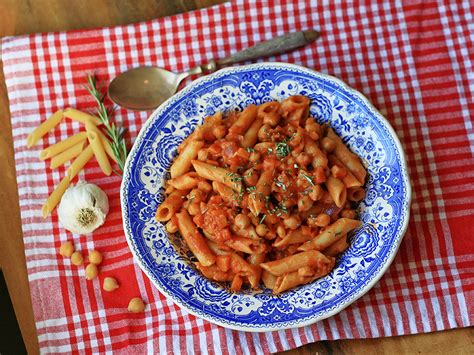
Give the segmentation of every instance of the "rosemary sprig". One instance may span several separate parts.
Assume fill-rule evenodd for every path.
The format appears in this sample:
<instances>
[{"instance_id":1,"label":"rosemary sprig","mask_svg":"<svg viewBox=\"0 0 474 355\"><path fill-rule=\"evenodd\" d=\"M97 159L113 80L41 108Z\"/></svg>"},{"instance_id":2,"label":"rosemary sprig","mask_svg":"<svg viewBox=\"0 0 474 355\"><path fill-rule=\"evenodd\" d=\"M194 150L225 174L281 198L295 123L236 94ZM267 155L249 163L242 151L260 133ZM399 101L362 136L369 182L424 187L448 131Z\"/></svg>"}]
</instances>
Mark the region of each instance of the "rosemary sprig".
<instances>
[{"instance_id":1,"label":"rosemary sprig","mask_svg":"<svg viewBox=\"0 0 474 355\"><path fill-rule=\"evenodd\" d=\"M89 93L92 95L98 106L97 115L103 124L106 132L111 141L111 147L121 172L114 171L117 175L121 176L124 170L125 161L127 156L127 148L124 136L126 129L124 128L122 123L118 125L111 121L111 117L114 110L106 107L104 103L105 99L105 95L103 92L102 87L98 85L96 74L92 75L88 72L87 77L87 85L85 86Z\"/></svg>"}]
</instances>

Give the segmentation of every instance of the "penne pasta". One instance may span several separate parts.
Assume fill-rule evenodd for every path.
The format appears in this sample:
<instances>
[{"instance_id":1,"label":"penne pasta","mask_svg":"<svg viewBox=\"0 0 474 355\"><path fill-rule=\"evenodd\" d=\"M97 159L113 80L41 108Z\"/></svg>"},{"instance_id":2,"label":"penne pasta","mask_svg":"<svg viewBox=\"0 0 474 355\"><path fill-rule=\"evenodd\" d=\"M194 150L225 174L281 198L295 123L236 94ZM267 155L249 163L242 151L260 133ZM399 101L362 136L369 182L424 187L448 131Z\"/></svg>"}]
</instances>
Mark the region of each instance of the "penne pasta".
<instances>
[{"instance_id":1,"label":"penne pasta","mask_svg":"<svg viewBox=\"0 0 474 355\"><path fill-rule=\"evenodd\" d=\"M102 123L98 117L92 115L78 110L73 108L67 108L63 113L65 117L82 123L85 125L87 121L91 121L94 125L98 126L102 124Z\"/></svg>"},{"instance_id":2,"label":"penne pasta","mask_svg":"<svg viewBox=\"0 0 474 355\"><path fill-rule=\"evenodd\" d=\"M94 154L91 146L89 144L82 152L73 162L67 171L67 177L68 177L71 182L74 178L82 169L92 157Z\"/></svg>"},{"instance_id":3,"label":"penne pasta","mask_svg":"<svg viewBox=\"0 0 474 355\"><path fill-rule=\"evenodd\" d=\"M258 132L262 126L263 124L263 119L261 118L257 118L259 119L256 119L245 133L243 138L242 145L243 147L248 148L253 147L257 141L258 137Z\"/></svg>"},{"instance_id":4,"label":"penne pasta","mask_svg":"<svg viewBox=\"0 0 474 355\"><path fill-rule=\"evenodd\" d=\"M204 142L200 140L193 140L187 143L172 165L170 169L171 177L174 178L178 177L188 172L191 167L193 159L197 157L199 150L204 146Z\"/></svg>"},{"instance_id":5,"label":"penne pasta","mask_svg":"<svg viewBox=\"0 0 474 355\"><path fill-rule=\"evenodd\" d=\"M233 173L226 169L222 168L209 164L196 160L192 160L192 164L198 175L203 178L213 181L221 183L231 188L235 191L240 192L242 188L241 176L239 174Z\"/></svg>"},{"instance_id":6,"label":"penne pasta","mask_svg":"<svg viewBox=\"0 0 474 355\"><path fill-rule=\"evenodd\" d=\"M336 242L344 237L348 233L356 228L360 226L361 222L356 220L345 218L341 218L329 226L311 241L307 242L299 247L299 250L324 250Z\"/></svg>"},{"instance_id":7,"label":"penne pasta","mask_svg":"<svg viewBox=\"0 0 474 355\"><path fill-rule=\"evenodd\" d=\"M99 129L97 129L97 133L98 133L101 139L102 144L106 153L109 157L111 159L116 163L117 163L117 158L116 158L112 148L111 142L109 140Z\"/></svg>"},{"instance_id":8,"label":"penne pasta","mask_svg":"<svg viewBox=\"0 0 474 355\"><path fill-rule=\"evenodd\" d=\"M295 271L302 267L307 266L314 266L318 265L322 263L329 263L329 259L325 255L320 252L316 250L309 250L300 253L294 254L290 256L277 260L260 264L260 267L266 270L276 276L281 276L287 273Z\"/></svg>"},{"instance_id":9,"label":"penne pasta","mask_svg":"<svg viewBox=\"0 0 474 355\"><path fill-rule=\"evenodd\" d=\"M331 139L333 132L309 117L310 98L302 96L292 96L280 103L275 101L267 102L259 106L251 105L240 113L232 112L226 115L220 113L204 118L204 123L178 146L178 155L170 169L171 177L165 184L166 198L158 208L156 219L165 224L169 234L177 230L198 260L196 266L203 275L214 281L227 282L232 292L237 292L246 284L255 289L262 283L276 294L312 281L329 273L335 265L335 257L348 247L347 234L358 226L355 203L364 197L358 158L345 147L339 147L343 140Z\"/></svg>"},{"instance_id":10,"label":"penne pasta","mask_svg":"<svg viewBox=\"0 0 474 355\"><path fill-rule=\"evenodd\" d=\"M326 186L330 195L334 201L337 207L343 207L347 199L347 191L346 187L343 182L339 179L335 178L331 175L329 175L326 182Z\"/></svg>"},{"instance_id":11,"label":"penne pasta","mask_svg":"<svg viewBox=\"0 0 474 355\"><path fill-rule=\"evenodd\" d=\"M176 190L169 195L157 209L155 217L158 222L165 222L171 219L180 209L185 202L184 198L189 191L189 190Z\"/></svg>"},{"instance_id":12,"label":"penne pasta","mask_svg":"<svg viewBox=\"0 0 474 355\"><path fill-rule=\"evenodd\" d=\"M197 231L197 227L194 223L186 210L182 209L179 213L176 214L177 222L180 234L182 235L191 251L196 257L202 266L210 266L214 264L216 260L216 256L210 249L203 236Z\"/></svg>"},{"instance_id":13,"label":"penne pasta","mask_svg":"<svg viewBox=\"0 0 474 355\"><path fill-rule=\"evenodd\" d=\"M69 186L71 181L69 179L66 175L56 187L55 189L48 198L42 207L42 214L43 218L46 218L54 209L60 202L61 199L64 193Z\"/></svg>"},{"instance_id":14,"label":"penne pasta","mask_svg":"<svg viewBox=\"0 0 474 355\"><path fill-rule=\"evenodd\" d=\"M90 119L87 119L85 124L87 133L88 140L101 169L105 175L110 176L112 172L112 168L108 159L103 145L102 140L95 125L94 125Z\"/></svg>"},{"instance_id":15,"label":"penne pasta","mask_svg":"<svg viewBox=\"0 0 474 355\"><path fill-rule=\"evenodd\" d=\"M254 121L257 115L257 107L254 105L250 105L239 114L238 118L229 129L229 135L240 135L244 134Z\"/></svg>"},{"instance_id":16,"label":"penne pasta","mask_svg":"<svg viewBox=\"0 0 474 355\"><path fill-rule=\"evenodd\" d=\"M78 143L86 141L87 137L87 132L81 132L66 139L48 147L44 149L40 152L40 160L44 160L50 158L57 155L78 144Z\"/></svg>"},{"instance_id":17,"label":"penne pasta","mask_svg":"<svg viewBox=\"0 0 474 355\"><path fill-rule=\"evenodd\" d=\"M348 242L347 241L347 237L346 235L340 238L340 239L324 250L324 254L328 256L333 256L333 257L338 255L345 251L349 246Z\"/></svg>"},{"instance_id":18,"label":"penne pasta","mask_svg":"<svg viewBox=\"0 0 474 355\"><path fill-rule=\"evenodd\" d=\"M31 133L27 136L27 147L30 148L34 145L45 135L52 130L62 121L63 117L63 110L58 110L50 117L45 121Z\"/></svg>"},{"instance_id":19,"label":"penne pasta","mask_svg":"<svg viewBox=\"0 0 474 355\"><path fill-rule=\"evenodd\" d=\"M55 169L60 166L64 164L65 162L69 161L78 156L82 153L84 145L85 145L85 141L82 141L69 148L57 155L52 157L50 164L50 169Z\"/></svg>"},{"instance_id":20,"label":"penne pasta","mask_svg":"<svg viewBox=\"0 0 474 355\"><path fill-rule=\"evenodd\" d=\"M362 165L358 157L354 154L346 147L342 141L332 129L329 129L327 135L330 138L336 143L336 147L334 153L339 160L348 168L361 184L365 183L366 174L366 170Z\"/></svg>"}]
</instances>

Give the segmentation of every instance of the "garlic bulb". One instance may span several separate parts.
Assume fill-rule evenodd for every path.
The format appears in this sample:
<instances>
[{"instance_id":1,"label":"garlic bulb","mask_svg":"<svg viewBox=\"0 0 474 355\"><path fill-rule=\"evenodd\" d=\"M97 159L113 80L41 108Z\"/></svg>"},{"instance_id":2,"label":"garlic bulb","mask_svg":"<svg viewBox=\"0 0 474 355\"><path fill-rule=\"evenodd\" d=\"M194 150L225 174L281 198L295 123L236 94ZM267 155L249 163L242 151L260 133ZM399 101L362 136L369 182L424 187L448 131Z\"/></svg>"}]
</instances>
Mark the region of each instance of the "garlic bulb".
<instances>
[{"instance_id":1,"label":"garlic bulb","mask_svg":"<svg viewBox=\"0 0 474 355\"><path fill-rule=\"evenodd\" d=\"M109 210L109 205L107 196L104 191L94 184L83 182L79 182L74 186L69 187L65 192L60 202L58 209L58 214L59 220L63 227L73 233L80 234L87 234L92 232L104 223L107 214Z\"/></svg>"}]
</instances>

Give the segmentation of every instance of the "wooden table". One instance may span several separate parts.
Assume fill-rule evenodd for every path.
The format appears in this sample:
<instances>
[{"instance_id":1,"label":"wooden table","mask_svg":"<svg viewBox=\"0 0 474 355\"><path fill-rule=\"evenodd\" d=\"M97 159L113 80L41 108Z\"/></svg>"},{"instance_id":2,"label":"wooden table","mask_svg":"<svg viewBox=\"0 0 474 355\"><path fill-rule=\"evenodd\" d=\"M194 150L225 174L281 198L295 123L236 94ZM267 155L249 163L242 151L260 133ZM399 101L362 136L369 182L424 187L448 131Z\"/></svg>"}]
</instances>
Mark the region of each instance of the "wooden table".
<instances>
[{"instance_id":1,"label":"wooden table","mask_svg":"<svg viewBox=\"0 0 474 355\"><path fill-rule=\"evenodd\" d=\"M0 24L0 36L15 35L30 33L88 28L131 23L175 14L224 2L224 0L122 0L118 1L90 0L0 0L0 13L2 17ZM0 67L0 160L2 164L0 171L0 236L2 240L0 250L0 266L3 270L26 347L29 353L38 353L38 344L33 316L26 270L19 210L17 189L8 101L3 72ZM410 336L363 340L324 341L304 346L288 352L290 354L316 353L320 354L339 353L360 353L373 354L388 353L465 354L474 353L473 342L474 338L472 329L460 329L442 332Z\"/></svg>"}]
</instances>

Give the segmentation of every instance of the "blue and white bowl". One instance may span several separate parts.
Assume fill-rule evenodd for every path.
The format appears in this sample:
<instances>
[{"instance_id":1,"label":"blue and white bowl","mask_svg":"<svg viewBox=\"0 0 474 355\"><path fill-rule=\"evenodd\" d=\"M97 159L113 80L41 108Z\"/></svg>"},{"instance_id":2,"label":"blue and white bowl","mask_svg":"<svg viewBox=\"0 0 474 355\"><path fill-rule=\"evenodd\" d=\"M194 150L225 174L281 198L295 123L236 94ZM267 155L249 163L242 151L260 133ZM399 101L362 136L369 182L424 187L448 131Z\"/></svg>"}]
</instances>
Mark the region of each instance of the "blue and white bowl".
<instances>
[{"instance_id":1,"label":"blue and white bowl","mask_svg":"<svg viewBox=\"0 0 474 355\"><path fill-rule=\"evenodd\" d=\"M370 104L366 98L337 79L299 66L281 63L262 63L224 69L197 80L161 105L151 116L142 129L128 157L121 187L121 200L124 230L131 250L141 268L161 292L190 313L224 327L247 331L269 331L304 326L336 314L367 292L381 277L394 258L407 227L411 192L404 153L395 132L382 115ZM333 271L325 277L277 296L272 295L269 290L257 291L249 290L233 293L219 284L208 280L193 266L193 256L179 235L167 235L164 226L154 220L156 208L163 200L163 183L169 176L168 170L180 144L205 117L220 111L241 110L250 104L260 104L272 100L282 100L297 93L311 98L311 114L318 122L330 124L357 155L361 157L368 171L367 195L358 208L363 225L352 238L350 248L339 258Z\"/></svg>"}]
</instances>

